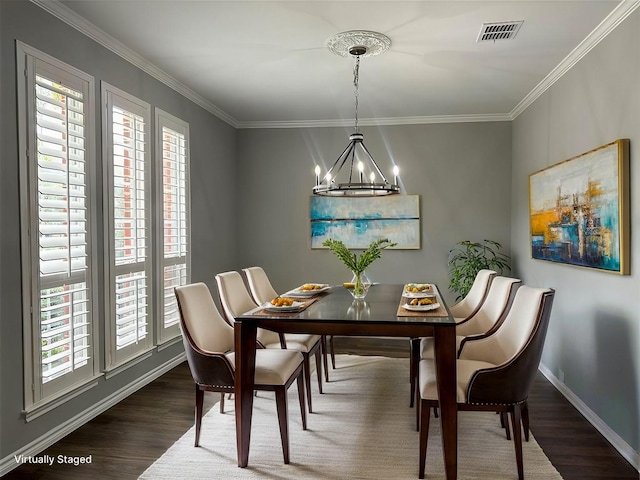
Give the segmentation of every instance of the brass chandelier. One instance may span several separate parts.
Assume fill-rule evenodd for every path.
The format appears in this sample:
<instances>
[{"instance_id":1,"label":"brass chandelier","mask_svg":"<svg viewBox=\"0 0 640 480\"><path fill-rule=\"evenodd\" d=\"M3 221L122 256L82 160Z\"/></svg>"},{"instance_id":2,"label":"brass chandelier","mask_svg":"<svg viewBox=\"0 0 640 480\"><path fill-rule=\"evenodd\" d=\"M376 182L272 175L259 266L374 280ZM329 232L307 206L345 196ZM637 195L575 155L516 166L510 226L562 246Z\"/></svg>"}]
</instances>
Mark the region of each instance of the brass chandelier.
<instances>
[{"instance_id":1,"label":"brass chandelier","mask_svg":"<svg viewBox=\"0 0 640 480\"><path fill-rule=\"evenodd\" d=\"M358 124L359 77L360 58L377 55L387 50L391 44L390 39L384 35L376 32L360 30L341 32L329 38L326 43L327 48L336 54L345 57L349 55L355 58L354 74L355 100L355 131L349 137L349 143L325 175L321 178L321 169L317 164L315 168L316 184L313 189L313 194L327 196L374 196L398 194L400 190L397 181L399 170L397 166L393 166L394 184L390 183L364 144L364 135L359 131ZM348 168L342 173L343 167L348 164ZM354 174L356 166L358 171Z\"/></svg>"}]
</instances>

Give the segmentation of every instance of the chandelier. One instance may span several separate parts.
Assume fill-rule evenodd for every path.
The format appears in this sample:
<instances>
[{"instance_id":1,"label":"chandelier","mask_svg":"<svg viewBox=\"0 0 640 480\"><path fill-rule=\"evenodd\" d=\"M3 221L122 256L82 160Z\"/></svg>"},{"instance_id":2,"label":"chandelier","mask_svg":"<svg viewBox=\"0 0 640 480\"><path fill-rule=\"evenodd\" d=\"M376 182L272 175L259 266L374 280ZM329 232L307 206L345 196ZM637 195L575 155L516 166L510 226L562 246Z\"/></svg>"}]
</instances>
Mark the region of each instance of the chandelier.
<instances>
[{"instance_id":1,"label":"chandelier","mask_svg":"<svg viewBox=\"0 0 640 480\"><path fill-rule=\"evenodd\" d=\"M398 194L400 190L397 181L399 170L397 166L393 167L394 180L393 185L389 182L376 162L364 144L364 136L358 130L359 73L360 61L361 57L375 56L387 50L391 44L390 39L384 35L376 32L360 30L341 32L329 38L326 42L326 47L335 54L346 57L350 55L355 58L355 64L353 72L354 77L353 81L355 89L355 131L349 137L349 143L342 153L322 178L320 165L315 167L316 183L313 189L313 194L328 196L372 196Z\"/></svg>"}]
</instances>

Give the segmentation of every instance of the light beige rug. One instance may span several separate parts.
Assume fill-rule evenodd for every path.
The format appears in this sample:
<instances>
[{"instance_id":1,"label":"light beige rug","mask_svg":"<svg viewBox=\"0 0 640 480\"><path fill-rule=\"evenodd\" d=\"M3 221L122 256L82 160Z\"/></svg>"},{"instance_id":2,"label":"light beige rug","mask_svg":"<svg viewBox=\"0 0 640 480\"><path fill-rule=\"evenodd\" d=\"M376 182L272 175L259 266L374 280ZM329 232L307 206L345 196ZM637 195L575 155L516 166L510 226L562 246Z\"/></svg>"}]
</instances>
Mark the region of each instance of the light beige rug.
<instances>
[{"instance_id":1,"label":"light beige rug","mask_svg":"<svg viewBox=\"0 0 640 480\"><path fill-rule=\"evenodd\" d=\"M337 359L337 370L330 370L330 382L325 384L323 396L317 393L317 383L313 392L314 413L308 416L308 431L302 431L295 384L289 391L291 462L288 466L283 463L274 398L264 391L255 398L251 442L248 468L237 468L235 440L234 401L225 401L226 413L221 415L217 404L204 416L199 449L194 447L194 427L142 474L141 479L222 479L226 480L245 479L325 479L334 480L357 479L382 479L386 480L417 479L419 438L415 426L415 410L408 407L408 359L339 355ZM495 413L463 412L459 414L459 479L483 479L488 480L517 479L513 442L507 440ZM524 467L526 480L562 479L532 436L529 442L524 442ZM444 479L439 419L431 419L426 474L427 479Z\"/></svg>"}]
</instances>

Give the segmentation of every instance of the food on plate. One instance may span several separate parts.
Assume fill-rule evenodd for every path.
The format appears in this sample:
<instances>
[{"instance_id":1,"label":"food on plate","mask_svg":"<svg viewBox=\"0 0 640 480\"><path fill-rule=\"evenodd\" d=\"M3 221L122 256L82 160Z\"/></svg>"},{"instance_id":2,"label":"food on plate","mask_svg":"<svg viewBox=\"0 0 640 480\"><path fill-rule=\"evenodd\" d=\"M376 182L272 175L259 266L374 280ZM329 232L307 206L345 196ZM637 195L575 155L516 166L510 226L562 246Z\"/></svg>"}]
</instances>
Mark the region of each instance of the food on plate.
<instances>
[{"instance_id":1,"label":"food on plate","mask_svg":"<svg viewBox=\"0 0 640 480\"><path fill-rule=\"evenodd\" d=\"M270 301L271 305L278 307L292 306L294 301L292 298L282 297L277 297Z\"/></svg>"},{"instance_id":2,"label":"food on plate","mask_svg":"<svg viewBox=\"0 0 640 480\"><path fill-rule=\"evenodd\" d=\"M317 284L305 284L300 287L300 290L304 291L308 291L319 290L323 288L323 285Z\"/></svg>"},{"instance_id":3,"label":"food on plate","mask_svg":"<svg viewBox=\"0 0 640 480\"><path fill-rule=\"evenodd\" d=\"M425 297L427 298L419 298L421 299L416 298L412 299L409 303L411 305L415 306L430 305L436 303L436 302L435 298L429 297Z\"/></svg>"},{"instance_id":4,"label":"food on plate","mask_svg":"<svg viewBox=\"0 0 640 480\"><path fill-rule=\"evenodd\" d=\"M412 293L417 293L428 292L432 291L432 289L431 285L427 284L407 284L406 287L406 291Z\"/></svg>"}]
</instances>

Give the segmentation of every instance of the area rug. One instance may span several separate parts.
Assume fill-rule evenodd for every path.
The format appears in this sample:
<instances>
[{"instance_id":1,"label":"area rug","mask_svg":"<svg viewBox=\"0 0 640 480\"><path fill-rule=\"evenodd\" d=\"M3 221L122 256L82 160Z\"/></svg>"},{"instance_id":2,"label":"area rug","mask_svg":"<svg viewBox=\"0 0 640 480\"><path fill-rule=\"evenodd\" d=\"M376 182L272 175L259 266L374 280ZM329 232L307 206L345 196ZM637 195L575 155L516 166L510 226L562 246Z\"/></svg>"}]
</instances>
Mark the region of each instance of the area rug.
<instances>
[{"instance_id":1,"label":"area rug","mask_svg":"<svg viewBox=\"0 0 640 480\"><path fill-rule=\"evenodd\" d=\"M313 413L308 416L308 430L302 431L295 383L289 392L291 463L286 466L283 462L274 397L268 392L259 392L255 398L248 468L238 468L236 455L234 401L225 402L226 413L220 415L217 403L203 419L200 447L194 448L194 427L190 430L141 475L141 479L156 480L195 479L277 479L382 480L418 479L419 438L415 426L415 410L408 407L409 386L408 359L365 356L339 355L336 360L337 368L330 371L330 382L324 385L324 394L318 394L316 383L313 393ZM496 413L461 412L459 416L458 465L458 478L492 480L517 479L513 442L507 440ZM523 442L524 471L526 480L562 479L531 435L529 442ZM439 419L431 419L425 478L437 480L445 479L441 446Z\"/></svg>"}]
</instances>

